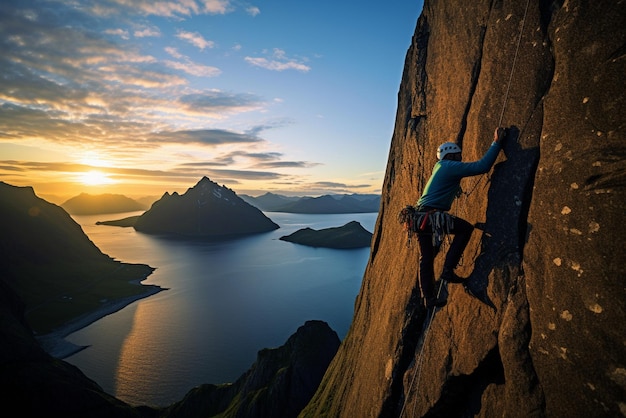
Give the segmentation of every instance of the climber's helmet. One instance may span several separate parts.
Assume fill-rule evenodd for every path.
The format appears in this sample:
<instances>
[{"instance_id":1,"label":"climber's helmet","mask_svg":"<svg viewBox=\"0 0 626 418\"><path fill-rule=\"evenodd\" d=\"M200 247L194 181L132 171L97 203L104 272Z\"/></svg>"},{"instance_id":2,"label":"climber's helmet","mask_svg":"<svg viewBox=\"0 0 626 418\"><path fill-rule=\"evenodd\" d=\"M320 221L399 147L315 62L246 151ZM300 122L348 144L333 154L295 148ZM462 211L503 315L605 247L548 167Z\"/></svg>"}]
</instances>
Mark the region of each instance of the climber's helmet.
<instances>
[{"instance_id":1,"label":"climber's helmet","mask_svg":"<svg viewBox=\"0 0 626 418\"><path fill-rule=\"evenodd\" d=\"M456 144L452 142L446 142L438 147L437 152L437 156L438 160L442 160L445 156L449 154L460 153L462 152L459 146Z\"/></svg>"}]
</instances>

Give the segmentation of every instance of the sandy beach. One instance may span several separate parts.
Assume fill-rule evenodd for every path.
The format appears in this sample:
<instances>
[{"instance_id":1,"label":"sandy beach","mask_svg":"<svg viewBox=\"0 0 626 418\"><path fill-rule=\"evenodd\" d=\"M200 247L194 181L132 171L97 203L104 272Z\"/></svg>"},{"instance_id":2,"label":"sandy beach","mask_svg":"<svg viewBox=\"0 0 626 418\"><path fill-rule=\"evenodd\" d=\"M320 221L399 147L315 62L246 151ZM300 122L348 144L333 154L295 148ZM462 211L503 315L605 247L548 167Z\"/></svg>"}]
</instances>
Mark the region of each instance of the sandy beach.
<instances>
[{"instance_id":1,"label":"sandy beach","mask_svg":"<svg viewBox=\"0 0 626 418\"><path fill-rule=\"evenodd\" d=\"M167 289L154 285L142 285L138 282L145 279L137 280L137 284L145 288L145 292L129 297L105 302L99 309L84 315L65 324L53 332L40 336L36 337L45 351L49 354L56 358L63 359L71 355L88 347L75 345L65 340L68 335L81 329L106 316L116 312L136 301L153 295Z\"/></svg>"}]
</instances>

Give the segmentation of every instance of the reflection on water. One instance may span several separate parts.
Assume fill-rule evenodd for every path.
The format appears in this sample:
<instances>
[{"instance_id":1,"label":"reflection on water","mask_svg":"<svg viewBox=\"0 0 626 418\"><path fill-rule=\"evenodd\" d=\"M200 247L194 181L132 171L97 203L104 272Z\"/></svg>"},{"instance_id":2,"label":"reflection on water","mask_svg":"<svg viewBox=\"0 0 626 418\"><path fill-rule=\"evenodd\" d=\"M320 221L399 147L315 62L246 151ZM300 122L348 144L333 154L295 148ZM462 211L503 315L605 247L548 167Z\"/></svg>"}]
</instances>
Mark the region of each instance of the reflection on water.
<instances>
[{"instance_id":1,"label":"reflection on water","mask_svg":"<svg viewBox=\"0 0 626 418\"><path fill-rule=\"evenodd\" d=\"M135 303L69 336L71 343L91 346L67 359L114 396L135 405L144 404L162 406L181 399L190 389L199 384L232 382L252 365L260 348L281 346L307 319L325 320L343 339L349 327L354 304L369 255L369 249L339 250L306 247L278 240L282 236L307 226L316 229L340 226L352 220L358 221L369 231L373 230L376 214L308 215L268 213L269 217L281 226L279 230L240 239L218 242L174 240L137 233L133 229L94 225L97 220L118 219L131 214L76 218L90 238L102 251L121 261L148 264L158 269L145 281L169 289Z\"/></svg>"}]
</instances>

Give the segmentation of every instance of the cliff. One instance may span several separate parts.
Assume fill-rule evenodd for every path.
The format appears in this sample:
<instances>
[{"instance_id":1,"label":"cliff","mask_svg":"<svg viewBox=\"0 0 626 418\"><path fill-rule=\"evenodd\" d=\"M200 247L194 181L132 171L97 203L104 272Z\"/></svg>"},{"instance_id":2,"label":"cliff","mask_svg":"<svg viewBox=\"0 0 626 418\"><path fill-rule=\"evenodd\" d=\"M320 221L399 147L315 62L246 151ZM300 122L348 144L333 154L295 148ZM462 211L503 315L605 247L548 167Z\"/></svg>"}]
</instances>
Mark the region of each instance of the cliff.
<instances>
[{"instance_id":1,"label":"cliff","mask_svg":"<svg viewBox=\"0 0 626 418\"><path fill-rule=\"evenodd\" d=\"M281 347L259 351L256 361L251 368L232 384L218 385L205 384L191 390L184 399L166 409L161 418L186 418L218 416L224 418L235 417L258 418L271 418L278 417L285 418L296 417L309 401L319 384L328 365L337 351L340 341L337 335L324 321L307 321Z\"/></svg>"},{"instance_id":2,"label":"cliff","mask_svg":"<svg viewBox=\"0 0 626 418\"><path fill-rule=\"evenodd\" d=\"M156 286L145 286L129 282L142 280L154 271L149 265L121 263L102 253L64 209L37 197L31 187L16 187L0 181L0 280L15 291L25 305L26 317L30 325L39 335L47 333L68 322L103 308L104 300L111 302L131 297L137 298L157 290Z\"/></svg>"},{"instance_id":3,"label":"cliff","mask_svg":"<svg viewBox=\"0 0 626 418\"><path fill-rule=\"evenodd\" d=\"M398 100L398 109L383 187L382 202L373 237L371 254L356 303L353 323L318 390L301 417L463 417L541 417L626 416L626 385L624 229L625 150L624 146L626 50L626 7L623 1L529 1L525 1L426 1L407 54ZM410 246L396 216L405 205L415 203L430 174L438 144L452 140L462 146L465 161L477 160L487 150L497 125L512 128L503 151L490 174L463 180L464 195L450 211L478 225L457 272L469 278L470 287L483 301L468 295L459 284L449 284L448 304L432 317L421 307L416 283L418 246ZM436 259L435 272L441 272L443 255Z\"/></svg>"},{"instance_id":4,"label":"cliff","mask_svg":"<svg viewBox=\"0 0 626 418\"><path fill-rule=\"evenodd\" d=\"M221 237L264 232L274 230L279 227L259 210L246 202L229 189L218 185L204 176L194 187L187 190L183 195L166 193L162 198L153 204L151 208L136 220L134 226L137 231L148 233L166 234L196 237Z\"/></svg>"}]
</instances>

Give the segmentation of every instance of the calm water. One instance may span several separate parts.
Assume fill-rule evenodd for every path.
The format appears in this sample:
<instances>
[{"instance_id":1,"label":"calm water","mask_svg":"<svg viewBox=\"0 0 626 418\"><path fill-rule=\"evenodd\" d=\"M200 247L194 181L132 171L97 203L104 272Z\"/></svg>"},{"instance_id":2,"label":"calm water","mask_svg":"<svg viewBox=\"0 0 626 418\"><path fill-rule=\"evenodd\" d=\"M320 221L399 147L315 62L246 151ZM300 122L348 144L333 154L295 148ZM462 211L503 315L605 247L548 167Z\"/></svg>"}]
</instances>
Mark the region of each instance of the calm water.
<instances>
[{"instance_id":1,"label":"calm water","mask_svg":"<svg viewBox=\"0 0 626 418\"><path fill-rule=\"evenodd\" d=\"M158 269L144 282L170 289L130 305L69 336L68 341L90 347L66 359L103 387L109 393L133 405L145 404L162 407L180 399L194 386L205 383L233 382L253 364L260 349L281 346L307 319L325 320L343 339L352 319L354 303L369 256L369 248L353 250L338 250L308 247L281 241L280 237L307 226L316 229L341 226L353 219L372 233L377 214L306 215L298 214L266 213L281 228L272 232L225 242L213 243L169 240L136 232L132 229L95 225L96 220L119 219L132 214L124 214L74 217L89 237L103 252L120 261L147 264Z\"/></svg>"}]
</instances>

